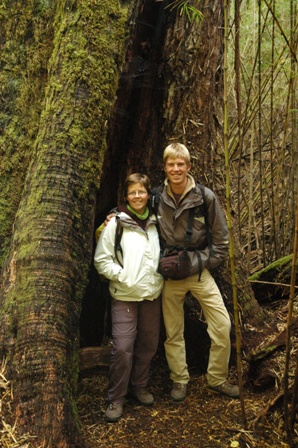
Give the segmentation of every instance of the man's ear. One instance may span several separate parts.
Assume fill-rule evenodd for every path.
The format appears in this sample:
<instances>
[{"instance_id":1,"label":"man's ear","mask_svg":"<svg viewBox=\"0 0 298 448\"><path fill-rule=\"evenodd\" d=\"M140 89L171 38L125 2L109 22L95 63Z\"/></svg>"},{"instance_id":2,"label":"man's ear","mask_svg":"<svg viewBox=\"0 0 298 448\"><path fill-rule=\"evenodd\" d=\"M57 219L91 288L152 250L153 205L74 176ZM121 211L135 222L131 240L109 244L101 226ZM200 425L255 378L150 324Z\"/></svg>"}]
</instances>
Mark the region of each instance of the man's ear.
<instances>
[{"instance_id":1,"label":"man's ear","mask_svg":"<svg viewBox=\"0 0 298 448\"><path fill-rule=\"evenodd\" d=\"M189 165L187 169L187 173L188 172L190 171L192 167L191 163L189 163Z\"/></svg>"}]
</instances>

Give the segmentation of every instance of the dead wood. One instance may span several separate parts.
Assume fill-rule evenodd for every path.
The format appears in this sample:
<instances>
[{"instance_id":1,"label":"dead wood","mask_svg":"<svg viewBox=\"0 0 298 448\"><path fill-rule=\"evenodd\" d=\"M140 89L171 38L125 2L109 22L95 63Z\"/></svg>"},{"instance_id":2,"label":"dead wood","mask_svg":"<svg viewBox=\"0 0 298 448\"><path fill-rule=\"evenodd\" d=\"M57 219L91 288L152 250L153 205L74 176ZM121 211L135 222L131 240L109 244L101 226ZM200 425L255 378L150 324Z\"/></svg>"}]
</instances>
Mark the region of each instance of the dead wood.
<instances>
[{"instance_id":1,"label":"dead wood","mask_svg":"<svg viewBox=\"0 0 298 448\"><path fill-rule=\"evenodd\" d=\"M254 351L248 356L243 358L250 363L255 363L267 358L280 348L284 348L286 343L286 328L282 332L277 335L274 339L270 341L265 345L258 348ZM294 318L291 325L291 330L293 334L298 334L298 318Z\"/></svg>"},{"instance_id":2,"label":"dead wood","mask_svg":"<svg viewBox=\"0 0 298 448\"><path fill-rule=\"evenodd\" d=\"M106 367L110 365L111 345L106 346L90 347L86 347L79 349L79 367L80 371L91 369L98 367Z\"/></svg>"},{"instance_id":3,"label":"dead wood","mask_svg":"<svg viewBox=\"0 0 298 448\"><path fill-rule=\"evenodd\" d=\"M292 254L275 261L259 271L253 274L249 279L256 297L259 303L274 302L280 299L286 299L289 297L291 277L291 270L293 254ZM298 273L297 275L296 282L298 282Z\"/></svg>"},{"instance_id":4,"label":"dead wood","mask_svg":"<svg viewBox=\"0 0 298 448\"><path fill-rule=\"evenodd\" d=\"M263 367L265 368L261 368L258 372L257 378L253 381L253 385L256 387L261 388L264 390L271 387L275 387L274 386L278 380L277 374L271 369L267 367Z\"/></svg>"},{"instance_id":5,"label":"dead wood","mask_svg":"<svg viewBox=\"0 0 298 448\"><path fill-rule=\"evenodd\" d=\"M274 407L284 394L284 391L280 391L268 404L268 405L263 408L263 409L255 419L251 422L250 426L251 428L255 428L259 421L266 416L269 411Z\"/></svg>"}]
</instances>

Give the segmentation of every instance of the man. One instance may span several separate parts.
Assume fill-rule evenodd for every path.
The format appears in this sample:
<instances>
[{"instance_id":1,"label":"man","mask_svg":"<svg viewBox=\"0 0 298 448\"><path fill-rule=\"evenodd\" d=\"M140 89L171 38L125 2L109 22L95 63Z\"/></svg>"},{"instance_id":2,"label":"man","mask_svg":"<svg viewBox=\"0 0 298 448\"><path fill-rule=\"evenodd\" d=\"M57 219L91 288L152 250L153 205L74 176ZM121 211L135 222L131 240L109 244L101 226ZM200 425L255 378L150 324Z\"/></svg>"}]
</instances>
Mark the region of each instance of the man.
<instances>
[{"instance_id":1,"label":"man","mask_svg":"<svg viewBox=\"0 0 298 448\"><path fill-rule=\"evenodd\" d=\"M172 399L176 401L183 401L186 396L189 375L186 357L184 334L184 299L187 292L191 293L194 298L198 300L203 311L208 326L207 330L211 340L211 344L207 375L208 388L214 392L234 398L239 397L239 388L227 381L230 352L230 333L231 323L220 292L209 270L218 266L227 255L229 240L226 222L219 204L214 194L210 189L205 188L204 199L200 188L189 173L191 167L189 150L181 143L174 143L166 147L163 157L166 178L164 184L160 189L158 211L158 218L161 235L165 243L166 251L175 246L181 247L185 246L185 233L188 227L189 211L194 208L195 213L192 228L191 238L188 247L193 250L187 252L191 262L191 271L189 277L179 280L166 279L162 295L162 307L166 333L165 352L173 385L171 392ZM207 227L199 205L206 201L208 225L211 233L212 246L208 244Z\"/></svg>"}]
</instances>

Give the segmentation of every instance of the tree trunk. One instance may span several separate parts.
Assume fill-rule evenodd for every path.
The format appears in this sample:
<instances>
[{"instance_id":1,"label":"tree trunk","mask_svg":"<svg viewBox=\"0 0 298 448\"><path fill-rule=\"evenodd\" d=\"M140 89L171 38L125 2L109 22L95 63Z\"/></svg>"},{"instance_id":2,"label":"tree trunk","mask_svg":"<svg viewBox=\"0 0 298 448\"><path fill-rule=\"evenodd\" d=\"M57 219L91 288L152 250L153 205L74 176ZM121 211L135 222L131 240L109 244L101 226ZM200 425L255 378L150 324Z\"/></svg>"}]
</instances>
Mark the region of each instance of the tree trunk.
<instances>
[{"instance_id":1,"label":"tree trunk","mask_svg":"<svg viewBox=\"0 0 298 448\"><path fill-rule=\"evenodd\" d=\"M75 402L75 396L78 366L79 321L82 295L86 286L92 254L92 241L96 191L99 183L102 155L105 149L105 123L108 118L115 93L124 51L125 26L127 11L119 7L118 2L109 1L97 3L83 1L57 2L53 25L52 53L48 63L48 77L44 101L34 147L30 152L30 162L20 203L15 221L10 255L2 275L0 329L0 352L9 358L10 376L14 384L14 408L20 430L37 437L35 446L50 447L82 447ZM25 15L31 13L30 20L34 21L37 12L19 9L20 18L28 20ZM28 43L24 34L24 45Z\"/></svg>"},{"instance_id":2,"label":"tree trunk","mask_svg":"<svg viewBox=\"0 0 298 448\"><path fill-rule=\"evenodd\" d=\"M165 147L170 141L180 141L188 147L192 156L192 172L200 182L212 188L218 196L224 210L226 210L224 169L225 165L223 145L222 62L223 40L223 17L222 2L217 1L211 3L206 0L199 3L191 2L203 12L204 18L201 23L190 22L185 14L180 15L177 9L167 8L171 2L145 2L140 14L136 21L136 26L119 85L117 99L110 122L107 157L105 163L102 186L99 194L96 224L100 224L107 211L113 207L121 197L125 178L129 172L140 171L148 173L154 186L163 180L162 154ZM264 322L264 312L254 298L253 291L247 279L247 272L236 231L233 236L235 240L235 253L239 299L242 316L241 320L254 326ZM228 260L223 268L214 273L231 315L233 311L229 266Z\"/></svg>"}]
</instances>

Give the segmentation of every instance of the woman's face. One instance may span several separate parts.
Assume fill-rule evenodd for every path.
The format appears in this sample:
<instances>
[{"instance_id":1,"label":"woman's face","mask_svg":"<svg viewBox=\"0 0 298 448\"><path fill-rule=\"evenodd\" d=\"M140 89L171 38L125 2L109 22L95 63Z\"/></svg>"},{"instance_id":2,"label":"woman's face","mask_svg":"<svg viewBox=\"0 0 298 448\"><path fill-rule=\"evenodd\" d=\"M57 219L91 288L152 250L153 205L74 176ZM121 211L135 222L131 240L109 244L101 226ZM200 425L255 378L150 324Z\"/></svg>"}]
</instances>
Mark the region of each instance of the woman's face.
<instances>
[{"instance_id":1,"label":"woman's face","mask_svg":"<svg viewBox=\"0 0 298 448\"><path fill-rule=\"evenodd\" d=\"M130 206L135 212L139 214L143 214L145 211L149 197L149 195L145 187L140 183L133 183L128 186L127 196L126 198Z\"/></svg>"}]
</instances>

